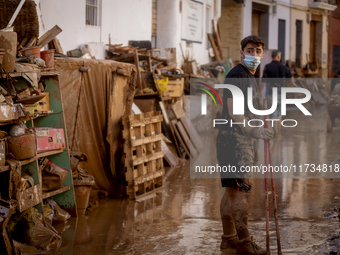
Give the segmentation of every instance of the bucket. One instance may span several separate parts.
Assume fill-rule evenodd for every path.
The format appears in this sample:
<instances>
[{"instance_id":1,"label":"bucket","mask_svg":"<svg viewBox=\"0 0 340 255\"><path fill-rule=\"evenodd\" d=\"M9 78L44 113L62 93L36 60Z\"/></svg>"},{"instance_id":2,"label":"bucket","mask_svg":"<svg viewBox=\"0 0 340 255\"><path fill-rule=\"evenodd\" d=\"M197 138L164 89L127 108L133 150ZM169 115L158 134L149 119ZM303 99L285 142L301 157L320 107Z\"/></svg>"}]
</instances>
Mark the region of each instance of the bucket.
<instances>
[{"instance_id":1,"label":"bucket","mask_svg":"<svg viewBox=\"0 0 340 255\"><path fill-rule=\"evenodd\" d=\"M22 50L22 53L24 56L29 55L34 55L35 58L40 58L40 46L36 46L32 47Z\"/></svg>"},{"instance_id":2,"label":"bucket","mask_svg":"<svg viewBox=\"0 0 340 255\"><path fill-rule=\"evenodd\" d=\"M75 196L77 208L78 216L84 216L86 212L86 209L88 206L90 195L90 193L92 185L86 185L78 183L74 179L74 186Z\"/></svg>"},{"instance_id":3,"label":"bucket","mask_svg":"<svg viewBox=\"0 0 340 255\"><path fill-rule=\"evenodd\" d=\"M41 56L41 57L45 62L45 64L46 68L50 68L53 69L54 67L54 50L48 50L40 52Z\"/></svg>"}]
</instances>

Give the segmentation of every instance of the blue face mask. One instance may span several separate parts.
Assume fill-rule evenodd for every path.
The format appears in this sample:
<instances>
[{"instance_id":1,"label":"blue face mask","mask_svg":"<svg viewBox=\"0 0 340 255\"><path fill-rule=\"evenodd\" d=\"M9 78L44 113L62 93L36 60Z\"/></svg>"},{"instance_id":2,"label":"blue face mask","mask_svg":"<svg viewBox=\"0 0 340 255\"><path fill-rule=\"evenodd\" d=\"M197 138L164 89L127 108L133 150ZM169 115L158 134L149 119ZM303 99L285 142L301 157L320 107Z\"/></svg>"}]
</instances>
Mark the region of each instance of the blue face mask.
<instances>
[{"instance_id":1,"label":"blue face mask","mask_svg":"<svg viewBox=\"0 0 340 255\"><path fill-rule=\"evenodd\" d=\"M254 70L258 67L261 62L261 58L257 56L255 56L245 55L245 59L244 60L245 64L250 70Z\"/></svg>"}]
</instances>

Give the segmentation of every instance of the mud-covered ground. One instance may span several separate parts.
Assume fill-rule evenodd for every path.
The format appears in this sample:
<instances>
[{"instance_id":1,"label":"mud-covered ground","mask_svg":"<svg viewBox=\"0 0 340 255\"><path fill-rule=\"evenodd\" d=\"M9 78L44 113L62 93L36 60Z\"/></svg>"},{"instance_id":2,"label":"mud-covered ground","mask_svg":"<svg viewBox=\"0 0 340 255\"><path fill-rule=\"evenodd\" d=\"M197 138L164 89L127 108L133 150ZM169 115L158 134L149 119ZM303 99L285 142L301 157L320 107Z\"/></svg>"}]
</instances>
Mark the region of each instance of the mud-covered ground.
<instances>
[{"instance_id":1,"label":"mud-covered ground","mask_svg":"<svg viewBox=\"0 0 340 255\"><path fill-rule=\"evenodd\" d=\"M59 253L64 254L215 254L237 254L232 252L219 250L222 229L219 212L220 201L224 191L221 186L219 179L190 179L189 161L183 161L180 167L168 173L165 190L156 194L152 198L139 202L106 198L99 200L98 206L91 209L91 213L84 218L79 218L77 223L73 221L68 222L68 229L63 232L64 241ZM276 179L276 186L282 247L283 254L336 254L337 247L340 243L340 225L338 215L338 207L340 207L340 179L334 178L304 178L297 175L292 178ZM329 164L340 163L340 127L336 127L331 135L326 132L327 111L326 107L310 107L313 114L313 119L301 116L299 111L289 111L287 118L299 118L299 128L294 131L283 129L281 137L277 137L272 141L273 164L284 163L302 164L314 161ZM265 212L264 179L255 179L255 185L253 189L249 206L249 229L255 241L261 246L265 246ZM271 212L270 225L271 248L272 254L276 254L276 238L274 220Z\"/></svg>"}]
</instances>

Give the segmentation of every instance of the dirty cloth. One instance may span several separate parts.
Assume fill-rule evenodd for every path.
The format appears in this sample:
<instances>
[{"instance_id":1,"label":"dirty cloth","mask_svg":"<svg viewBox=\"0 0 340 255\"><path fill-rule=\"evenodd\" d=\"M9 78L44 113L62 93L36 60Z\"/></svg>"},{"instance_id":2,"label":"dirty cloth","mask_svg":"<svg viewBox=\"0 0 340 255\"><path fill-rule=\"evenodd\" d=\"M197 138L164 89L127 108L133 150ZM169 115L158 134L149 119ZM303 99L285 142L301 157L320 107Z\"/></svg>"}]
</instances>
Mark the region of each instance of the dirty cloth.
<instances>
[{"instance_id":1,"label":"dirty cloth","mask_svg":"<svg viewBox=\"0 0 340 255\"><path fill-rule=\"evenodd\" d=\"M45 223L43 217L38 210L32 207L21 213L14 214L8 224L6 229L11 239L15 239L22 243L36 247L36 248L49 251L56 250L61 246L62 240L61 236L58 233L51 225Z\"/></svg>"},{"instance_id":2,"label":"dirty cloth","mask_svg":"<svg viewBox=\"0 0 340 255\"><path fill-rule=\"evenodd\" d=\"M230 125L232 119L229 113L227 102L227 98L233 98L232 92L228 89L224 89L223 94L223 108L221 118L228 120L228 123L224 125L219 125L219 130L216 143L217 153L217 157L220 167L227 166L235 167L236 172L221 172L221 182L223 187L232 187L246 192L251 190L251 173L244 173L240 172L240 166L252 166L258 159L258 151L256 143L257 140L242 130L238 124ZM250 112L247 102L248 92L248 87L252 87L252 95L253 105L255 109L259 109L259 93L258 86L254 77L248 70L247 68L240 64L238 64L228 73L224 81L225 84L231 84L236 86L242 90L245 99L244 102L244 115L248 120L253 119L258 119L257 116ZM256 123L252 123L252 125L257 125Z\"/></svg>"},{"instance_id":3,"label":"dirty cloth","mask_svg":"<svg viewBox=\"0 0 340 255\"><path fill-rule=\"evenodd\" d=\"M16 199L17 195L18 190L19 192L21 177L21 162L15 159L13 155L11 154L6 154L6 163L9 165L10 169L10 173L9 192L9 198L12 199Z\"/></svg>"},{"instance_id":4,"label":"dirty cloth","mask_svg":"<svg viewBox=\"0 0 340 255\"><path fill-rule=\"evenodd\" d=\"M88 156L88 161L83 163L83 167L95 178L96 184L94 188L108 191L109 195L114 195L116 192L114 185L121 159L123 142L121 134L121 120L123 115L127 115L131 113L134 91L135 67L134 65L107 60L77 59L71 58L55 58L55 68L59 72L59 76L67 135L67 140L72 151L80 151ZM116 69L123 69L126 75L120 75L116 74ZM83 72L79 71L79 67L87 67L89 72Z\"/></svg>"}]
</instances>

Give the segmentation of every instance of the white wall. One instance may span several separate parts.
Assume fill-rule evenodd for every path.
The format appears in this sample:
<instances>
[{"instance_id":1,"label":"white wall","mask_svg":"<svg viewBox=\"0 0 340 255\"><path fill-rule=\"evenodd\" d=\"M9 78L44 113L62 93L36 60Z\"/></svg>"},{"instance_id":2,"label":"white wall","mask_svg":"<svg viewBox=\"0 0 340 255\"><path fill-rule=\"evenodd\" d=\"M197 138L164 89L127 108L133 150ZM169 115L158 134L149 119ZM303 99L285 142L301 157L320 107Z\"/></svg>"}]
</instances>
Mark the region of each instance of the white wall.
<instances>
[{"instance_id":1,"label":"white wall","mask_svg":"<svg viewBox=\"0 0 340 255\"><path fill-rule=\"evenodd\" d=\"M285 20L286 27L285 42L285 56L287 61L289 58L290 33L290 8L283 5L278 4L277 7L277 12L275 15L270 12L272 12L272 8L270 8L269 27L269 42L268 49L278 49L278 29L279 19L284 20Z\"/></svg>"},{"instance_id":2,"label":"white wall","mask_svg":"<svg viewBox=\"0 0 340 255\"><path fill-rule=\"evenodd\" d=\"M177 58L177 62L178 66L182 66L183 60L180 45L181 43L184 53L184 54L188 53L191 59L195 59L198 64L203 64L211 62L207 48L207 44L206 36L207 38L206 23L206 6L209 5L210 7L210 18L219 18L214 16L214 0L201 0L203 3L203 34L202 43L188 43L188 48L186 42L181 40L182 18L182 14L180 11L180 7L179 0L157 0L157 48L176 48ZM216 0L217 4L221 4L221 2ZM207 31L210 33L213 31ZM211 23L211 19L209 22Z\"/></svg>"},{"instance_id":3,"label":"white wall","mask_svg":"<svg viewBox=\"0 0 340 255\"><path fill-rule=\"evenodd\" d=\"M64 52L77 48L81 44L93 42L108 44L109 40L109 33L111 36L111 43L127 45L129 40L151 40L152 18L152 0L101 0L102 4L101 9L102 15L101 26L89 26L85 24L85 20L86 0L60 0L56 1L46 0L35 0L39 17L40 29L40 36L55 25L58 25L63 31L57 37L60 42Z\"/></svg>"},{"instance_id":4,"label":"white wall","mask_svg":"<svg viewBox=\"0 0 340 255\"><path fill-rule=\"evenodd\" d=\"M272 5L267 2L259 0L251 1L253 0L246 0L244 10L243 36L243 38L247 36L251 35L252 21L252 2L263 4L269 6L269 28L268 49L278 49L278 20L281 19L286 21L285 55L287 60L289 57L290 35L290 8L285 5L289 5L289 0L285 0L277 1L277 10L276 14L272 14Z\"/></svg>"}]
</instances>

